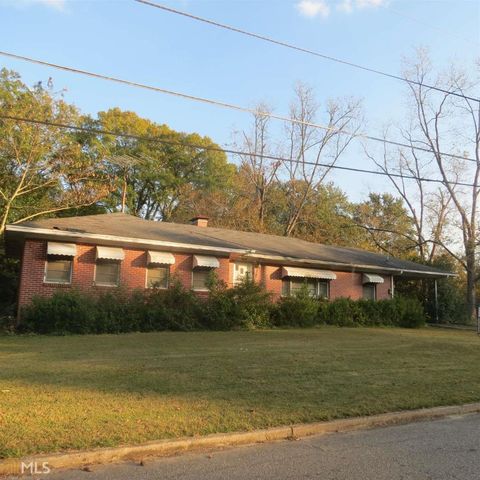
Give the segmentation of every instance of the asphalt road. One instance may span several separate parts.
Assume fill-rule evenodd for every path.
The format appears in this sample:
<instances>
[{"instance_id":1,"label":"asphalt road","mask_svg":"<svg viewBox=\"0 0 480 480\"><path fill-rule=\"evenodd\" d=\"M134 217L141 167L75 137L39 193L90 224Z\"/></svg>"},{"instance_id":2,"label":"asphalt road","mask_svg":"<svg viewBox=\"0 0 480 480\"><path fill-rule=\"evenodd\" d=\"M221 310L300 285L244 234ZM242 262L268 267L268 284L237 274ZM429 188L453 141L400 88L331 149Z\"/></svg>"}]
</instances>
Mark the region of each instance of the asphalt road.
<instances>
[{"instance_id":1,"label":"asphalt road","mask_svg":"<svg viewBox=\"0 0 480 480\"><path fill-rule=\"evenodd\" d=\"M429 480L469 480L480 479L480 414L399 426L314 437L298 440L234 448L218 452L190 454L157 460L146 461L144 465L128 464L92 467L92 471L66 471L37 476L49 480L161 480L181 479L186 480L288 479L357 480Z\"/></svg>"}]
</instances>

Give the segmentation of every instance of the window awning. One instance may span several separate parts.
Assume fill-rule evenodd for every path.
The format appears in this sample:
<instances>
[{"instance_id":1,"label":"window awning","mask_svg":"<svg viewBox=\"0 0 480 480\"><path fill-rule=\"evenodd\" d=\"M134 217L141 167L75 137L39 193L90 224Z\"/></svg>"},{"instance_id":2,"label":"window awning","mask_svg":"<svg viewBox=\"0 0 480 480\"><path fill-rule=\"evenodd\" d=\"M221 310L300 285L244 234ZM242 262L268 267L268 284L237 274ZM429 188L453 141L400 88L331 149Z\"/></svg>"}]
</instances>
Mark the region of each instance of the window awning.
<instances>
[{"instance_id":1,"label":"window awning","mask_svg":"<svg viewBox=\"0 0 480 480\"><path fill-rule=\"evenodd\" d=\"M198 267L219 268L219 265L220 267L219 261L217 258L212 256L194 255L193 258L193 268Z\"/></svg>"},{"instance_id":2,"label":"window awning","mask_svg":"<svg viewBox=\"0 0 480 480\"><path fill-rule=\"evenodd\" d=\"M331 271L325 270L313 269L290 267L282 267L282 278L285 277L313 278L331 280L335 280L337 277L335 273Z\"/></svg>"},{"instance_id":3,"label":"window awning","mask_svg":"<svg viewBox=\"0 0 480 480\"><path fill-rule=\"evenodd\" d=\"M96 258L98 259L102 259L123 260L124 258L124 250L121 248L109 247L101 246L97 246L96 249Z\"/></svg>"},{"instance_id":4,"label":"window awning","mask_svg":"<svg viewBox=\"0 0 480 480\"><path fill-rule=\"evenodd\" d=\"M171 265L175 263L175 258L173 254L169 252L148 251L147 254L148 264L156 264Z\"/></svg>"},{"instance_id":5,"label":"window awning","mask_svg":"<svg viewBox=\"0 0 480 480\"><path fill-rule=\"evenodd\" d=\"M373 283L378 284L384 283L384 278L381 276L373 274L364 273L363 276L363 284L369 283Z\"/></svg>"},{"instance_id":6,"label":"window awning","mask_svg":"<svg viewBox=\"0 0 480 480\"><path fill-rule=\"evenodd\" d=\"M76 244L72 243L47 242L47 255L52 255L67 256L76 257Z\"/></svg>"}]
</instances>

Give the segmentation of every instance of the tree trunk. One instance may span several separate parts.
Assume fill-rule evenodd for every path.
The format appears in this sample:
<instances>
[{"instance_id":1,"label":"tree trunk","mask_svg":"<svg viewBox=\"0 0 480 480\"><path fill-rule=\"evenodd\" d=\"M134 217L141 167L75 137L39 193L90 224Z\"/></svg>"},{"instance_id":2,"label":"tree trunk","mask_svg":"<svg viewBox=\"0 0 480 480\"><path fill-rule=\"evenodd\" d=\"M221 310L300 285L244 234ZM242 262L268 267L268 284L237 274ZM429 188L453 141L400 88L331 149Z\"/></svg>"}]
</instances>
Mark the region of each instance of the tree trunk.
<instances>
[{"instance_id":1,"label":"tree trunk","mask_svg":"<svg viewBox=\"0 0 480 480\"><path fill-rule=\"evenodd\" d=\"M476 291L475 287L476 279L476 261L475 251L474 247L470 246L467 251L466 262L467 283L466 292L466 302L467 312L472 321L476 321Z\"/></svg>"}]
</instances>

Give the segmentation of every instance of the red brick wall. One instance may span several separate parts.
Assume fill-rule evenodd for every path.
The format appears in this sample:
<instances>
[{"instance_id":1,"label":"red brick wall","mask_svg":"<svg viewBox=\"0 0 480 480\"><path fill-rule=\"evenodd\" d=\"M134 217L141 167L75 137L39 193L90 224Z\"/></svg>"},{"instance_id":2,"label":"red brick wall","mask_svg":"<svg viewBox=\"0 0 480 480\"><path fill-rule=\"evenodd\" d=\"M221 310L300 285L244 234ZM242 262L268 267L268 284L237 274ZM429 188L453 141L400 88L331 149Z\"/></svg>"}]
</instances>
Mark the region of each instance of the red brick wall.
<instances>
[{"instance_id":1,"label":"red brick wall","mask_svg":"<svg viewBox=\"0 0 480 480\"><path fill-rule=\"evenodd\" d=\"M97 291L113 288L109 287L94 286L95 252L95 245L85 244L77 244L77 255L74 260L71 285L44 284L44 275L46 255L46 241L36 240L26 240L24 248L19 296L19 307L27 305L35 295L41 295L48 296L58 289L68 289L73 287ZM124 248L125 258L121 265L120 278L121 284L129 288L145 288L146 277L147 254L145 249ZM346 297L357 299L362 297L362 273L336 272L338 278L331 282L330 291L331 298ZM254 272L255 280L264 284L267 289L272 292L275 299L280 298L282 290L281 267L270 265L256 265ZM171 266L171 275L179 279L186 288L191 288L193 258L191 254L175 253L175 264ZM218 256L220 264L217 273L220 279L232 286L233 274L233 259ZM377 299L389 298L390 276L384 276L385 283L377 285Z\"/></svg>"},{"instance_id":2,"label":"red brick wall","mask_svg":"<svg viewBox=\"0 0 480 480\"><path fill-rule=\"evenodd\" d=\"M359 299L363 297L363 287L362 278L363 274L358 272L344 272L336 271L337 279L330 282L330 298L333 299L341 297L348 297L354 299ZM281 267L268 265L262 266L263 272L263 281L267 289L274 294L274 298L280 298L282 290ZM390 298L390 276L383 276L384 280L384 284L377 284L377 299L386 299Z\"/></svg>"}]
</instances>

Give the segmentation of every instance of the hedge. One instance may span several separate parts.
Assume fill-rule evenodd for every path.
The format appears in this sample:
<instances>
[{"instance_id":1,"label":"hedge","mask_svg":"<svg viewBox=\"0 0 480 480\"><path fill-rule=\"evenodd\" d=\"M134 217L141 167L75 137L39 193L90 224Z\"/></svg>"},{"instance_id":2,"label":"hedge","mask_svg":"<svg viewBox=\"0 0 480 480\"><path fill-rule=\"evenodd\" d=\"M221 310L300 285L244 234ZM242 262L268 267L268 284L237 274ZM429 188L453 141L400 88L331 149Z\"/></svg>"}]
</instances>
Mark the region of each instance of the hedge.
<instances>
[{"instance_id":1,"label":"hedge","mask_svg":"<svg viewBox=\"0 0 480 480\"><path fill-rule=\"evenodd\" d=\"M369 301L340 298L330 301L311 298L305 288L295 296L282 298L276 303L272 302L271 295L257 284L247 282L230 289L224 283L212 278L209 287L209 295L203 299L177 282L168 290L141 290L130 292L122 288L95 296L77 290L59 291L48 297L35 297L30 305L22 310L22 319L16 331L44 334L69 334L143 332L169 330L185 331L196 330L226 330L277 327L308 327L325 324L346 327L373 326L391 326L415 328L425 325L425 316L422 305L416 300L398 297L392 300Z\"/></svg>"}]
</instances>

